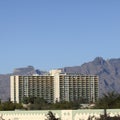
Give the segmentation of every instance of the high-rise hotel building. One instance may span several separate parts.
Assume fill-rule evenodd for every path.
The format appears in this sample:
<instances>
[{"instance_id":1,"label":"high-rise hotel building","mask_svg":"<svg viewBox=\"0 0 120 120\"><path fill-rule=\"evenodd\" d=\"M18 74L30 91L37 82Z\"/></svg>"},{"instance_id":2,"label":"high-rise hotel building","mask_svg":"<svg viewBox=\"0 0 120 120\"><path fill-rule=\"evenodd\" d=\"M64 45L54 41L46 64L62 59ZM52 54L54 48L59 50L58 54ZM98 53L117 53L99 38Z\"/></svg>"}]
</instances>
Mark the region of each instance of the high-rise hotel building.
<instances>
[{"instance_id":1,"label":"high-rise hotel building","mask_svg":"<svg viewBox=\"0 0 120 120\"><path fill-rule=\"evenodd\" d=\"M39 97L43 98L48 102L52 103L58 101L72 101L79 100L83 98L88 102L94 102L98 99L99 93L99 79L97 75L86 75L74 74L62 73L61 70L51 70L49 74L45 75L41 75L25 76L16 76L18 75L12 76L10 78L10 87L11 97L11 101L19 103L22 102L23 98L32 96L35 97Z\"/></svg>"}]
</instances>

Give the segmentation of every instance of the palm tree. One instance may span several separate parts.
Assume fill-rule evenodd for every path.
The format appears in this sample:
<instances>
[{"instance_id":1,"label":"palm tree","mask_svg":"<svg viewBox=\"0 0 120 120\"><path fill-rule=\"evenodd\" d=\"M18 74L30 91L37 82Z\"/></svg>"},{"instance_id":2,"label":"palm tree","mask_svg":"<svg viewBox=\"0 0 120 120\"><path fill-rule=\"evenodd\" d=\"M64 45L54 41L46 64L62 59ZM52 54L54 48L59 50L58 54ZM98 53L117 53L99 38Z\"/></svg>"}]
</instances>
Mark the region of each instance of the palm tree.
<instances>
[{"instance_id":1,"label":"palm tree","mask_svg":"<svg viewBox=\"0 0 120 120\"><path fill-rule=\"evenodd\" d=\"M49 111L47 115L47 120L60 120L60 118L56 118L54 114L50 111Z\"/></svg>"}]
</instances>

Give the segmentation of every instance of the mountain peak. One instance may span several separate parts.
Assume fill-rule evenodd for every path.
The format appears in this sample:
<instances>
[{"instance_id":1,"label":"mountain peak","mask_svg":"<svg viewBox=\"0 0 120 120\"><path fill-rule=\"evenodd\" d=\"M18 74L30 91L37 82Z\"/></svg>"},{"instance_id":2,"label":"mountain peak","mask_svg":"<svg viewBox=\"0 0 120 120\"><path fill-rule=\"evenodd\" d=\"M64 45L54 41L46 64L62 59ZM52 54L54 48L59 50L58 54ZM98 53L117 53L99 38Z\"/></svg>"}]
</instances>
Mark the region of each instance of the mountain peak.
<instances>
[{"instance_id":1,"label":"mountain peak","mask_svg":"<svg viewBox=\"0 0 120 120\"><path fill-rule=\"evenodd\" d=\"M103 65L105 62L105 60L101 57L96 57L93 62L98 65Z\"/></svg>"},{"instance_id":2,"label":"mountain peak","mask_svg":"<svg viewBox=\"0 0 120 120\"><path fill-rule=\"evenodd\" d=\"M99 89L100 93L98 94L103 95L101 94L106 93L112 91L120 91L120 86L119 88L120 82L120 58L116 59L113 59L105 60L101 57L96 57L94 60L84 64L80 66L74 67L65 67L66 72L73 73L87 74L90 75L98 75L99 77L99 85L100 91Z\"/></svg>"},{"instance_id":3,"label":"mountain peak","mask_svg":"<svg viewBox=\"0 0 120 120\"><path fill-rule=\"evenodd\" d=\"M97 57L93 60L96 61L100 61L105 60L101 57Z\"/></svg>"},{"instance_id":4,"label":"mountain peak","mask_svg":"<svg viewBox=\"0 0 120 120\"><path fill-rule=\"evenodd\" d=\"M82 75L98 75L99 77L99 94L102 95L102 93L106 93L112 91L116 91L120 93L120 62L120 58L117 59L113 58L108 60L105 60L101 57L97 57L92 61L88 62L80 66L67 67L61 68L64 71L62 72L74 73L78 73ZM26 67L18 68L14 69L14 72L10 74L2 75L0 75L0 93L0 98L5 100L10 97L9 93L10 87L10 81L9 79L10 75L28 75L39 74L43 74L47 72L43 71L42 71L38 69L34 69L34 67L32 66L28 66Z\"/></svg>"}]
</instances>

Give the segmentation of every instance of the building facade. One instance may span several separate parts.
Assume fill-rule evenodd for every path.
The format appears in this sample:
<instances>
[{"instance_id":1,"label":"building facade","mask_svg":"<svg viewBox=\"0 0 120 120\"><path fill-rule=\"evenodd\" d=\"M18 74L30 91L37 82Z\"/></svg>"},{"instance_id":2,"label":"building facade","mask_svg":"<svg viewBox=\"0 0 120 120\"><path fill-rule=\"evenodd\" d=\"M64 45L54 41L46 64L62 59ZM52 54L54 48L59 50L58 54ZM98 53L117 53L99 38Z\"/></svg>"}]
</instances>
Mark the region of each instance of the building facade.
<instances>
[{"instance_id":1,"label":"building facade","mask_svg":"<svg viewBox=\"0 0 120 120\"><path fill-rule=\"evenodd\" d=\"M99 93L99 80L98 76L94 75L86 75L72 74L62 73L61 70L51 70L49 74L45 75L41 75L25 76L11 76L10 79L10 83L11 101L19 103L20 102L22 102L23 98L26 97L30 97L30 96L43 98L48 102L52 103L58 101L74 101L84 99L84 101L89 102L94 102L98 99Z\"/></svg>"},{"instance_id":2,"label":"building facade","mask_svg":"<svg viewBox=\"0 0 120 120\"><path fill-rule=\"evenodd\" d=\"M11 90L11 101L19 103L20 102L22 102L23 98L26 97L30 97L30 96L34 97L38 97L43 98L47 101L51 103L52 102L54 101L54 77L52 76L48 76L49 75L45 76L12 76L10 77L11 81L10 83L12 84L10 86Z\"/></svg>"},{"instance_id":3,"label":"building facade","mask_svg":"<svg viewBox=\"0 0 120 120\"><path fill-rule=\"evenodd\" d=\"M72 74L68 74L66 75L60 75L59 78L60 90L59 88L60 92L60 101L76 101L78 100L86 102L86 103L91 102L95 102L98 98L98 78L97 76L89 75L91 76L85 75L74 75L76 74L70 75Z\"/></svg>"}]
</instances>

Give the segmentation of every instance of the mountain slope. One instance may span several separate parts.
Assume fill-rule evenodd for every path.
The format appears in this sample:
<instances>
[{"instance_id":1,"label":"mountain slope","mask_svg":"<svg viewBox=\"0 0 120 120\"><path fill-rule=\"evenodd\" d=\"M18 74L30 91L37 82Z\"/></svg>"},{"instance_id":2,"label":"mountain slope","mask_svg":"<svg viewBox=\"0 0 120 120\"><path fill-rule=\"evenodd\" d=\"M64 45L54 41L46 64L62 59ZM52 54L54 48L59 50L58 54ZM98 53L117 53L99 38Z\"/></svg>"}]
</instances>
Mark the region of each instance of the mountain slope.
<instances>
[{"instance_id":1,"label":"mountain slope","mask_svg":"<svg viewBox=\"0 0 120 120\"><path fill-rule=\"evenodd\" d=\"M111 91L115 91L120 93L120 59L113 59L105 60L99 56L92 61L84 64L80 66L68 67L60 68L64 71L63 72L71 73L75 73L91 75L98 75L99 77L100 84L99 85L100 95L107 92ZM13 73L9 74L0 75L0 99L4 100L8 100L9 97L10 99L10 78L9 80L10 75L27 75L38 74L42 74L46 73L46 72L34 69L34 67L30 66L27 67L14 69Z\"/></svg>"},{"instance_id":2,"label":"mountain slope","mask_svg":"<svg viewBox=\"0 0 120 120\"><path fill-rule=\"evenodd\" d=\"M63 70L64 72L73 73L87 74L90 75L90 74L94 75L98 75L99 77L99 85L100 95L107 92L112 91L120 92L120 86L119 88L120 84L120 59L116 59L104 60L103 58L99 57L96 58L92 61L84 64L80 66L71 67L67 67L63 68Z\"/></svg>"}]
</instances>

